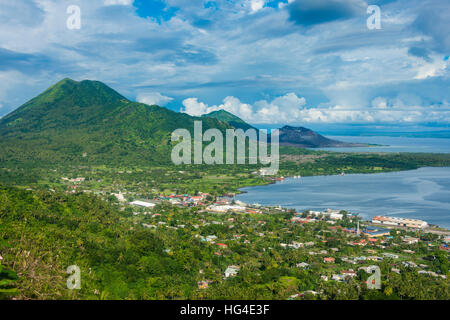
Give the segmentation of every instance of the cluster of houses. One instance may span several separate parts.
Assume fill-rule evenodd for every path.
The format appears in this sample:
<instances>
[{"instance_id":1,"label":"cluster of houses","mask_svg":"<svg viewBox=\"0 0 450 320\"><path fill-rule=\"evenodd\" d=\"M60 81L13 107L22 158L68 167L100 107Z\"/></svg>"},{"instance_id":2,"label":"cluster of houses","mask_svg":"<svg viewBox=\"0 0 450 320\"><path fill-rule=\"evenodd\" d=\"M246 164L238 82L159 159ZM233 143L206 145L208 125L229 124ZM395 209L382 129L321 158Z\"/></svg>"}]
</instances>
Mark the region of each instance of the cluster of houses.
<instances>
[{"instance_id":1,"label":"cluster of houses","mask_svg":"<svg viewBox=\"0 0 450 320\"><path fill-rule=\"evenodd\" d=\"M192 195L184 194L182 195L172 194L168 196L159 196L157 200L160 201L167 201L174 205L185 206L185 207L190 206L196 206L205 205L207 202L207 197L211 195L208 193L201 193L201 192L197 194L199 195Z\"/></svg>"},{"instance_id":2,"label":"cluster of houses","mask_svg":"<svg viewBox=\"0 0 450 320\"><path fill-rule=\"evenodd\" d=\"M205 211L212 213L228 213L233 212L237 213L260 214L264 213L260 205L248 205L240 201L235 201L230 197L226 196L217 198L213 203L207 199L210 194L206 193L200 193L195 196L185 194L181 195L172 194L168 196L160 196L152 200L137 200L129 203L130 205L145 208L153 208L158 203L165 202L165 201L177 206L185 207L200 206L206 206ZM120 194L114 194L120 202L124 200L123 195L119 193Z\"/></svg>"},{"instance_id":3,"label":"cluster of houses","mask_svg":"<svg viewBox=\"0 0 450 320\"><path fill-rule=\"evenodd\" d=\"M291 220L292 223L309 223L316 222L324 220L331 224L335 224L337 220L342 220L346 214L340 212L342 210L333 210L328 208L327 210L323 211L313 211L311 210L300 213L294 216ZM351 213L350 216L355 217L359 215L356 213ZM352 228L347 230L343 230L346 231L353 232Z\"/></svg>"},{"instance_id":4,"label":"cluster of houses","mask_svg":"<svg viewBox=\"0 0 450 320\"><path fill-rule=\"evenodd\" d=\"M73 178L61 177L61 179L65 182L71 184L67 186L70 191L66 191L66 193L76 193L80 186L80 184L86 180L86 178L82 177Z\"/></svg>"},{"instance_id":5,"label":"cluster of houses","mask_svg":"<svg viewBox=\"0 0 450 320\"><path fill-rule=\"evenodd\" d=\"M392 272L401 273L399 266L410 269L415 269L420 274L425 274L435 277L445 278L445 276L432 271L424 270L429 266L419 265L412 261L401 261L399 254L387 252L377 254L375 250L366 250L372 255L352 257L336 257L334 253L339 252L339 248L331 248L327 250L308 251L310 255L321 255L321 261L336 270L331 274L321 276L323 281L347 281L357 276L356 269L340 270L337 260L352 265L377 263L385 259L400 260L392 264ZM259 214L270 212L268 208L257 205L249 205L226 196L216 198L213 202L208 193L200 193L196 196L172 194L168 196L160 196L153 200L137 200L129 203L131 205L150 209L160 202L167 201L174 205L183 206L203 206L202 212L221 214L238 213L255 213ZM397 224L390 220L375 218L372 222L380 226L365 226L360 230L358 222L357 228L347 228L340 226L329 226L330 231L339 229L345 232L356 234L362 236L357 239L353 239L346 244L361 246L371 245L385 249L392 245L397 247L398 243L392 244L389 240L393 238L392 227L398 226L416 228L423 228L427 225L424 221L409 219L393 218ZM333 224L343 219L345 215L338 210L328 209L324 211L308 211L294 215L291 219L291 223L309 223L324 220ZM227 243L222 243L215 235L197 236L201 241L218 248L214 254L222 255L228 247ZM296 249L312 247L316 244L312 241L305 242L293 241L289 243L280 243L280 247ZM235 277L239 274L240 266L230 265L225 270L223 275L224 279ZM402 236L400 241L404 244L412 245L420 242L419 238L408 236ZM449 250L450 237L448 235L442 242L440 249ZM198 281L198 289L207 289L211 282L207 280ZM250 243L246 234L236 234L231 241L237 241L243 237L248 239L243 239L244 243ZM298 262L295 267L305 269L310 268L310 263L304 262ZM204 221L203 226L210 224L222 224L225 222L213 221L209 223ZM414 254L413 250L401 250L405 253ZM229 217L228 222L234 223L235 218ZM264 237L265 233L254 234ZM155 225L147 225L147 227L158 227ZM200 226L193 225L196 229ZM368 267L360 267L359 270ZM158 224L165 224L163 221ZM228 227L233 228L233 224Z\"/></svg>"},{"instance_id":6,"label":"cluster of houses","mask_svg":"<svg viewBox=\"0 0 450 320\"><path fill-rule=\"evenodd\" d=\"M310 241L310 242L303 243L295 241L294 241L290 244L280 243L280 247L281 246L285 248L289 248L300 249L300 248L314 246L314 242Z\"/></svg>"},{"instance_id":7,"label":"cluster of houses","mask_svg":"<svg viewBox=\"0 0 450 320\"><path fill-rule=\"evenodd\" d=\"M363 234L369 237L373 238L389 236L391 231L390 229L377 228L373 227L367 227L363 230Z\"/></svg>"},{"instance_id":8,"label":"cluster of houses","mask_svg":"<svg viewBox=\"0 0 450 320\"><path fill-rule=\"evenodd\" d=\"M353 278L357 276L357 273L352 269L348 269L350 270L343 270L339 273L341 274L333 274L331 278L331 280L340 282L348 280ZM324 276L323 280L326 281L328 280L327 276Z\"/></svg>"},{"instance_id":9,"label":"cluster of houses","mask_svg":"<svg viewBox=\"0 0 450 320\"><path fill-rule=\"evenodd\" d=\"M339 220L343 219L344 215L340 213L340 210L336 210L328 209L325 211L309 211L309 215L315 217L320 217L318 216L327 217L332 220Z\"/></svg>"},{"instance_id":10,"label":"cluster of houses","mask_svg":"<svg viewBox=\"0 0 450 320\"><path fill-rule=\"evenodd\" d=\"M207 212L216 213L228 213L232 212L236 213L259 214L263 214L262 206L258 205L259 204L250 205L238 200L233 200L229 197L223 197L216 199L216 201L205 209Z\"/></svg>"},{"instance_id":11,"label":"cluster of houses","mask_svg":"<svg viewBox=\"0 0 450 320\"><path fill-rule=\"evenodd\" d=\"M174 194L168 195L170 196L161 195L156 198L152 200L136 200L129 203L130 205L139 207L144 208L152 208L156 206L156 204L167 201L173 205L184 207L205 205L207 202L207 197L210 196L208 193L200 193L195 196L185 194L181 195ZM120 193L118 194L112 194L121 202L125 201L124 195Z\"/></svg>"},{"instance_id":12,"label":"cluster of houses","mask_svg":"<svg viewBox=\"0 0 450 320\"><path fill-rule=\"evenodd\" d=\"M64 181L72 183L80 183L85 181L85 178L84 177L72 178L62 177L61 179Z\"/></svg>"}]
</instances>

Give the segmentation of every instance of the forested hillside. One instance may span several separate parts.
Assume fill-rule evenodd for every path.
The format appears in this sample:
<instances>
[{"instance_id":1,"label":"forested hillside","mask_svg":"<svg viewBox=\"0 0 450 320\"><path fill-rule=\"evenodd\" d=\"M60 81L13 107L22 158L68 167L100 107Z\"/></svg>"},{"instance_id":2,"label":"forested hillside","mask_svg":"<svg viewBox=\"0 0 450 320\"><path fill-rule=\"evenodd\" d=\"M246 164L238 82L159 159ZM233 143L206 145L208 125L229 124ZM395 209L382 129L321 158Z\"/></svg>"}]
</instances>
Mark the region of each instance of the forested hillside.
<instances>
[{"instance_id":1,"label":"forested hillside","mask_svg":"<svg viewBox=\"0 0 450 320\"><path fill-rule=\"evenodd\" d=\"M127 164L153 165L170 163L171 133L178 128L185 128L193 132L194 120L203 120L203 129L216 128L223 131L231 126L212 118L195 118L183 113L179 113L155 105L151 106L129 101L112 89L100 82L87 80L79 82L68 79L64 79L0 120L0 162L24 163L29 162L46 164L67 163L81 163L114 165Z\"/></svg>"}]
</instances>

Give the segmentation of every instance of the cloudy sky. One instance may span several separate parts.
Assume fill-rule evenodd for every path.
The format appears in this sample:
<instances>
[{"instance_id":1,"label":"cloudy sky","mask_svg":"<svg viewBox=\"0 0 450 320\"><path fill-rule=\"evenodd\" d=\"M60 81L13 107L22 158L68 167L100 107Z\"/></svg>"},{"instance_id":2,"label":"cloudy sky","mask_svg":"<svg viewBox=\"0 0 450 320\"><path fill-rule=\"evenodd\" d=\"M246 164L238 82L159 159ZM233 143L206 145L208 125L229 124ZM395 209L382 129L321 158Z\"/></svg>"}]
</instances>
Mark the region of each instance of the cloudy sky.
<instances>
[{"instance_id":1,"label":"cloudy sky","mask_svg":"<svg viewBox=\"0 0 450 320\"><path fill-rule=\"evenodd\" d=\"M223 108L254 124L361 123L389 123L394 124L433 123L447 126L450 122L450 32L450 0L257 0L0 0L0 116L5 115L66 76L76 80L90 79L103 81L130 99L165 106L174 110L196 115ZM381 29L368 29L368 5L378 5L381 11ZM74 5L80 8L80 29L68 28L77 24L68 8Z\"/></svg>"}]
</instances>

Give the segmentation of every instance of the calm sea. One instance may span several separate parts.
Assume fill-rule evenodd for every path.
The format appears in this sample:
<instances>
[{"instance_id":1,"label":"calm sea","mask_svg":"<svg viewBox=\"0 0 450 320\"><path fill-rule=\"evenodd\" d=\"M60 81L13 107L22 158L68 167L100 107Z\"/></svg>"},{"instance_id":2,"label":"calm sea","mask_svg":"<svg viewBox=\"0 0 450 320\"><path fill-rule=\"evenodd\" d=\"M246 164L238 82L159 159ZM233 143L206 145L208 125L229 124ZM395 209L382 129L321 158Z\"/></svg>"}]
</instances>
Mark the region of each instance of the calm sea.
<instances>
[{"instance_id":1,"label":"calm sea","mask_svg":"<svg viewBox=\"0 0 450 320\"><path fill-rule=\"evenodd\" d=\"M364 143L381 145L383 146L371 147L345 148L320 148L320 150L326 150L340 152L410 152L433 153L450 153L450 139L444 138L417 138L399 137L377 136L326 136L329 138L346 142Z\"/></svg>"},{"instance_id":2,"label":"calm sea","mask_svg":"<svg viewBox=\"0 0 450 320\"><path fill-rule=\"evenodd\" d=\"M257 203L264 205L294 208L300 211L308 209L314 210L341 209L360 214L360 216L367 219L377 215L382 215L422 219L430 223L445 227L450 229L450 168L431 168L427 167L416 170L391 173L369 174L356 174L341 176L327 176L305 177L299 179L289 178L282 182L264 186L242 188L246 193L238 195L237 199L250 204Z\"/></svg>"}]
</instances>

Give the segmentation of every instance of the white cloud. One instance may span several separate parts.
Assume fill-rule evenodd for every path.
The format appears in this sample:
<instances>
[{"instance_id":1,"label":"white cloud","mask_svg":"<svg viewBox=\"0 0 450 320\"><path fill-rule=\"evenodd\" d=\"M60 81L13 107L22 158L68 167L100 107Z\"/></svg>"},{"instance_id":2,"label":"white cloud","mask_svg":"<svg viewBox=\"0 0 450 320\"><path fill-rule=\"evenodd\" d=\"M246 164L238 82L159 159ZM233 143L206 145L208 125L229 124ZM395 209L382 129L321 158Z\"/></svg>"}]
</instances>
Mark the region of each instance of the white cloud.
<instances>
[{"instance_id":1,"label":"white cloud","mask_svg":"<svg viewBox=\"0 0 450 320\"><path fill-rule=\"evenodd\" d=\"M293 3L295 0L288 0L287 3L283 2L278 3L278 7L281 9L285 7L289 4Z\"/></svg>"},{"instance_id":2,"label":"white cloud","mask_svg":"<svg viewBox=\"0 0 450 320\"><path fill-rule=\"evenodd\" d=\"M443 74L448 64L444 61L436 60L430 63L425 63L421 66L419 68L415 77L415 79L425 79L429 77L433 77L438 76Z\"/></svg>"},{"instance_id":3,"label":"white cloud","mask_svg":"<svg viewBox=\"0 0 450 320\"><path fill-rule=\"evenodd\" d=\"M251 105L243 103L237 98L232 96L229 96L224 99L222 104L218 106L215 105L210 107L206 104L202 102L199 102L197 98L189 98L184 100L182 104L185 108L181 111L185 113L189 114L193 116L198 116L219 110L225 110L232 113L237 116L248 120L252 118L252 114L253 110Z\"/></svg>"},{"instance_id":4,"label":"white cloud","mask_svg":"<svg viewBox=\"0 0 450 320\"><path fill-rule=\"evenodd\" d=\"M373 108L382 109L386 109L387 107L387 102L385 98L382 97L378 97L372 100L372 106Z\"/></svg>"},{"instance_id":5,"label":"white cloud","mask_svg":"<svg viewBox=\"0 0 450 320\"><path fill-rule=\"evenodd\" d=\"M393 123L407 123L429 121L433 121L450 122L450 109L448 104L439 106L407 106L397 98L397 99L390 101L383 97L378 97L372 100L372 108L355 109L351 106L338 105L327 107L317 107L307 108L305 98L299 97L294 93L290 93L276 98L271 101L263 100L257 101L252 105L241 102L238 98L230 96L225 98L222 105L217 106L215 105L210 107L196 98L190 98L183 101L185 109L181 111L193 115L198 116L218 110L222 109L232 113L237 116L250 123L257 124L291 124L314 123L374 123L378 122Z\"/></svg>"},{"instance_id":6,"label":"white cloud","mask_svg":"<svg viewBox=\"0 0 450 320\"><path fill-rule=\"evenodd\" d=\"M134 1L135 0L104 0L104 5L108 5L106 6L113 5L127 5L125 6L132 5Z\"/></svg>"},{"instance_id":7,"label":"white cloud","mask_svg":"<svg viewBox=\"0 0 450 320\"><path fill-rule=\"evenodd\" d=\"M211 110L205 103L199 102L197 98L187 98L189 99L185 99L182 103L185 108L185 109L181 111L184 112L192 116L200 116L204 114L206 114L215 110Z\"/></svg>"},{"instance_id":8,"label":"white cloud","mask_svg":"<svg viewBox=\"0 0 450 320\"><path fill-rule=\"evenodd\" d=\"M144 103L150 105L155 105L164 106L168 103L173 100L173 98L166 96L165 96L158 92L142 92L137 95L136 100L139 102Z\"/></svg>"},{"instance_id":9,"label":"white cloud","mask_svg":"<svg viewBox=\"0 0 450 320\"><path fill-rule=\"evenodd\" d=\"M226 97L221 105L216 106L216 105L210 107L206 104L202 102L199 102L197 98L188 98L183 101L184 110L181 111L192 115L197 116L221 109L225 110L243 119L243 120L255 123L273 123L279 121L276 123L289 122L293 119L297 119L301 114L300 108L306 104L305 98L300 98L294 93L290 93L276 98L270 102L263 100L257 101L253 106L249 104L241 102L238 98L231 96Z\"/></svg>"},{"instance_id":10,"label":"white cloud","mask_svg":"<svg viewBox=\"0 0 450 320\"><path fill-rule=\"evenodd\" d=\"M251 119L253 110L251 105L244 103L241 102L238 98L230 96L228 96L223 100L223 104L218 107L218 109L223 109L236 115L244 119Z\"/></svg>"},{"instance_id":11,"label":"white cloud","mask_svg":"<svg viewBox=\"0 0 450 320\"><path fill-rule=\"evenodd\" d=\"M250 6L252 13L254 13L262 9L266 1L264 0L251 0L250 2Z\"/></svg>"}]
</instances>

